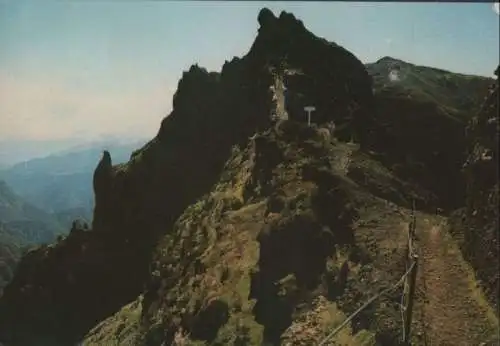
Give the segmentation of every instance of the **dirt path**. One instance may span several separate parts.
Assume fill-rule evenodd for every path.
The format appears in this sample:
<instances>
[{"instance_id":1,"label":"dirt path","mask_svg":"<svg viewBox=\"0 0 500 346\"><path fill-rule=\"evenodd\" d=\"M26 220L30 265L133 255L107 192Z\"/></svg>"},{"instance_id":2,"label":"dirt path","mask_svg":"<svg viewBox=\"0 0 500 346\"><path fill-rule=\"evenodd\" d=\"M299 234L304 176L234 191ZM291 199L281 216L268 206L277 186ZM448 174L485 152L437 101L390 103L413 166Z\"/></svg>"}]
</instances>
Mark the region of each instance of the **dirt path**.
<instances>
[{"instance_id":1,"label":"dirt path","mask_svg":"<svg viewBox=\"0 0 500 346\"><path fill-rule=\"evenodd\" d=\"M446 230L446 226L438 218L426 219L420 217L417 221L417 244L419 248L419 264L417 280L417 291L414 315L417 326L415 332L418 336L418 345L454 346L497 345L494 341L498 334L498 321L493 311L486 302L480 290L476 285L472 270L463 259L459 250Z\"/></svg>"}]
</instances>

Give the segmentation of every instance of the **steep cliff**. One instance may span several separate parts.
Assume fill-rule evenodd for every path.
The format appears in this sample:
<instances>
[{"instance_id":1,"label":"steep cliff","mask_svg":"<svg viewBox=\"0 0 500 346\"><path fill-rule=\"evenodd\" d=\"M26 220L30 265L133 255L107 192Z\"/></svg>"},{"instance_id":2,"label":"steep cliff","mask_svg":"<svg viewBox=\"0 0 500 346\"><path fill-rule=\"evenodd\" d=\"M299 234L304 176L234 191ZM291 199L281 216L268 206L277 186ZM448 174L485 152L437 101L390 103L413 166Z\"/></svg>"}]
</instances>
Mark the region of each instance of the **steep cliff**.
<instances>
[{"instance_id":1,"label":"steep cliff","mask_svg":"<svg viewBox=\"0 0 500 346\"><path fill-rule=\"evenodd\" d=\"M456 230L455 234L459 240L465 256L473 265L477 275L488 294L491 304L498 306L499 272L499 247L498 204L498 194L499 190L498 175L499 92L498 78L491 86L480 110L471 120L467 128L468 145L467 150L467 159L463 166L463 171L466 181L466 207L456 212L454 218ZM495 73L498 76L498 67Z\"/></svg>"},{"instance_id":2,"label":"steep cliff","mask_svg":"<svg viewBox=\"0 0 500 346\"><path fill-rule=\"evenodd\" d=\"M372 113L375 136L370 139L370 148L381 154L380 158L401 178L418 184L433 192L433 196L419 206L432 210L440 208L448 212L464 205L465 199L465 180L461 170L468 142L465 129L472 116L478 112L483 98L493 80L489 78L457 74L429 67L419 66L388 57L384 57L375 63L366 65L373 78L375 105Z\"/></svg>"}]
</instances>

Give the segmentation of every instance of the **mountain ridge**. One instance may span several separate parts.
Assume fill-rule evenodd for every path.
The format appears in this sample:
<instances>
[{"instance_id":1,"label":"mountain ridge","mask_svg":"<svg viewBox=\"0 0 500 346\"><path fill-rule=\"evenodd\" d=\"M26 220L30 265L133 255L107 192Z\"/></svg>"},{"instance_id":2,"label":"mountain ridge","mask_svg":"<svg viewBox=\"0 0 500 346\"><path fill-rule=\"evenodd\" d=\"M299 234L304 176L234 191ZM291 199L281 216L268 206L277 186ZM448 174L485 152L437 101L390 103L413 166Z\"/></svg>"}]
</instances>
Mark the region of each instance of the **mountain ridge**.
<instances>
[{"instance_id":1,"label":"mountain ridge","mask_svg":"<svg viewBox=\"0 0 500 346\"><path fill-rule=\"evenodd\" d=\"M444 73L451 73L458 76L463 77L474 77L487 79L493 81L495 78L495 74L488 76L478 74L461 72L448 70L445 68L441 68L430 65L423 65L416 62L411 62L400 59L395 57L389 56L384 56L373 62L368 62L364 65L373 65L379 63L386 62L390 62L396 64L404 64L422 68L426 68L431 69L437 72Z\"/></svg>"},{"instance_id":2,"label":"mountain ridge","mask_svg":"<svg viewBox=\"0 0 500 346\"><path fill-rule=\"evenodd\" d=\"M446 165L465 156L464 122L451 119L434 102L409 99L391 91L382 95L373 92L373 82L363 63L344 49L314 36L290 13L283 12L277 17L266 8L259 13L259 32L247 55L225 63L219 74L194 65L183 74L173 100L173 112L162 121L157 136L131 155L129 162L116 164L106 151L94 172L95 209L92 230L77 226L56 244L41 247L24 255L14 278L0 299L0 339L15 345L43 344L64 345L82 341L84 345L135 344L170 344L182 340L198 345L237 344L285 344L308 345L318 342L365 300L399 278L406 271L404 260L411 201L423 212L450 205L445 180L456 190L463 182L453 165L443 171ZM345 344L398 344L401 337L399 294L389 295L359 316L339 336ZM313 126L305 125L303 105L316 104ZM485 333L492 333L492 326L485 326ZM460 202L461 191L454 196ZM441 133L451 134L444 140Z\"/></svg>"}]
</instances>

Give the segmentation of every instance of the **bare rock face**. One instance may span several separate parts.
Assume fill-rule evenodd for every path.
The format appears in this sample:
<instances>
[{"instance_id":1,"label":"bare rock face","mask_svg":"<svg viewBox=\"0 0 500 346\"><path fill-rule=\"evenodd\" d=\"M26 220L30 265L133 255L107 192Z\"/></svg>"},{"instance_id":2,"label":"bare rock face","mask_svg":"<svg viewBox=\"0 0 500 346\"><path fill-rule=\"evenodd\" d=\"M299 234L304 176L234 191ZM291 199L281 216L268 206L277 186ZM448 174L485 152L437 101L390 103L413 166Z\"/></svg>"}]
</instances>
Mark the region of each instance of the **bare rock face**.
<instances>
[{"instance_id":1,"label":"bare rock face","mask_svg":"<svg viewBox=\"0 0 500 346\"><path fill-rule=\"evenodd\" d=\"M499 191L498 174L499 92L498 78L492 86L479 113L471 121L467 130L469 143L467 160L464 166L464 170L466 178L466 205L463 220L464 241L462 247L465 255L473 265L479 278L483 283L492 304L496 306L499 283L499 258L498 195ZM498 77L498 67L495 72Z\"/></svg>"},{"instance_id":2,"label":"bare rock face","mask_svg":"<svg viewBox=\"0 0 500 346\"><path fill-rule=\"evenodd\" d=\"M276 22L276 18L273 13L272 11L267 8L263 8L259 13L258 18L258 22L261 28L262 27L271 25Z\"/></svg>"},{"instance_id":3,"label":"bare rock face","mask_svg":"<svg viewBox=\"0 0 500 346\"><path fill-rule=\"evenodd\" d=\"M372 106L372 81L364 66L352 53L337 45L315 36L305 28L303 23L290 13L282 12L277 19L268 9L263 9L259 15L259 33L247 56L251 61L251 65L264 66L272 66L274 74L282 78L286 92L286 101L285 105L288 117L293 120L307 122L303 106L313 105L316 109L311 120L315 123L320 124L330 121L334 121L339 125L343 125L344 131L337 134L347 140L354 135L362 145L373 129L367 113Z\"/></svg>"},{"instance_id":4,"label":"bare rock face","mask_svg":"<svg viewBox=\"0 0 500 346\"><path fill-rule=\"evenodd\" d=\"M109 151L105 150L102 157L97 166L94 172L93 180L93 184L95 199L95 209L97 210L104 209L109 203L109 192L112 179L112 160ZM100 222L100 215L96 213L93 220L94 226Z\"/></svg>"},{"instance_id":5,"label":"bare rock face","mask_svg":"<svg viewBox=\"0 0 500 346\"><path fill-rule=\"evenodd\" d=\"M102 157L95 170L93 180L94 188L94 192L98 192L103 186L107 185L108 181L105 180L108 179L109 181L110 174L112 170L112 163L111 156L109 151L105 150Z\"/></svg>"}]
</instances>

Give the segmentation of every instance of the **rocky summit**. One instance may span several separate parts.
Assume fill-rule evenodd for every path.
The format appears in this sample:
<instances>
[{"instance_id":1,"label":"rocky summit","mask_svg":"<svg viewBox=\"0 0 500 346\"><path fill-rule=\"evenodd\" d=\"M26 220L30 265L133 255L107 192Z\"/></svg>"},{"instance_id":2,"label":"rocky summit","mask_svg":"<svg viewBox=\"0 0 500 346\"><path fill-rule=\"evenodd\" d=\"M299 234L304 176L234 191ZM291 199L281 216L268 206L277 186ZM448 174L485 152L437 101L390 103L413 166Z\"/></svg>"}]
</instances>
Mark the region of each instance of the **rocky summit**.
<instances>
[{"instance_id":1,"label":"rocky summit","mask_svg":"<svg viewBox=\"0 0 500 346\"><path fill-rule=\"evenodd\" d=\"M315 345L373 295L396 282L405 271L407 228L412 200L421 214L434 221L436 208L449 210L465 205L465 197L475 201L476 185L465 185L466 178L455 167L464 163L470 143L483 143L483 130L472 130L474 140L464 135L467 124L479 110L477 99L462 107L456 98L444 96L439 100L418 93L425 84L382 81L389 57L367 67L348 50L314 35L293 14L282 12L278 17L266 8L259 12L257 36L246 56L226 61L219 74L195 65L183 73L173 100L173 111L165 117L155 138L133 153L128 163L114 165L110 152L105 152L94 173L95 210L91 229L75 224L69 235L56 243L35 248L24 255L0 301L0 341L8 345L267 345ZM336 335L338 343L353 345L397 345L401 339L400 292L396 291L380 298ZM429 73L428 80L436 81L430 95L444 95L450 84L486 92L491 79L457 75L405 64L403 69L407 74ZM475 341L490 341L495 329L488 323L481 332L473 335ZM477 124L488 124L494 113L475 117ZM309 127L304 107L315 106ZM435 340L433 344L446 344L446 340Z\"/></svg>"}]
</instances>

